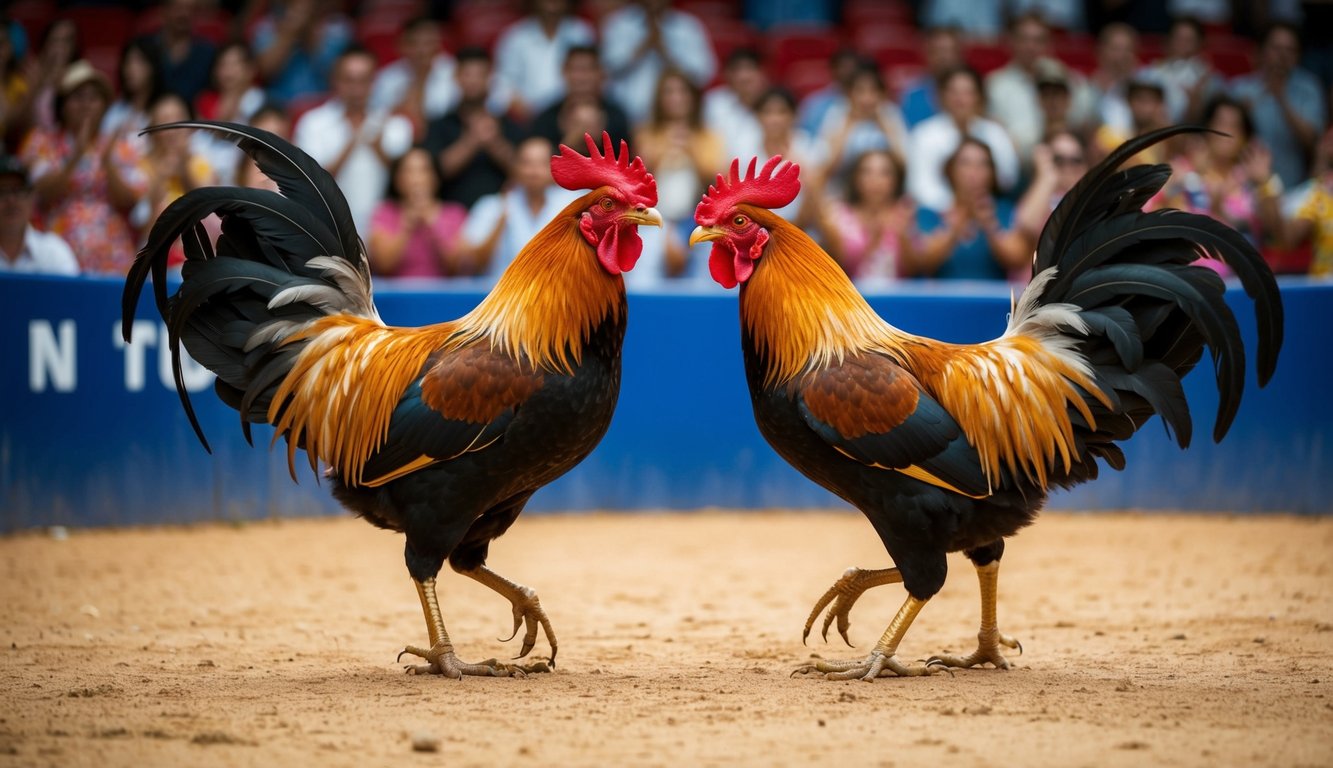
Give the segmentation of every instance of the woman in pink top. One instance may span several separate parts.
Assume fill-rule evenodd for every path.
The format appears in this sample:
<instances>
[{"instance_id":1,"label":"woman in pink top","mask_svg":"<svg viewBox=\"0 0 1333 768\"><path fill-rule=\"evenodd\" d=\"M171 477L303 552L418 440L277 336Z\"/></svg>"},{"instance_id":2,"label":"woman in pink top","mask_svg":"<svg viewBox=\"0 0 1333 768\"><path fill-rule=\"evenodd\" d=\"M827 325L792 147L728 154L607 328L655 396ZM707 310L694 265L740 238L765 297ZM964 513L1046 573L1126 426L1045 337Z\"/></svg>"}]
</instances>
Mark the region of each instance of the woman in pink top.
<instances>
[{"instance_id":1,"label":"woman in pink top","mask_svg":"<svg viewBox=\"0 0 1333 768\"><path fill-rule=\"evenodd\" d=\"M1218 132L1194 137L1191 149L1173 162L1173 176L1160 195L1168 206L1213 217L1236 229L1257 247L1262 248L1267 242L1281 241L1283 224L1279 204L1282 187L1281 179L1273 172L1272 157L1268 149L1253 139L1254 128L1250 114L1244 104L1225 95L1211 99L1204 111L1204 125ZM1231 274L1226 266L1217 260L1205 259L1200 262L1225 275Z\"/></svg>"},{"instance_id":2,"label":"woman in pink top","mask_svg":"<svg viewBox=\"0 0 1333 768\"><path fill-rule=\"evenodd\" d=\"M417 146L392 164L387 197L372 214L369 248L370 266L376 274L398 277L441 277L457 274L457 256L461 243L460 234L467 212L460 204L440 201L436 196L440 184L438 171L430 152Z\"/></svg>"},{"instance_id":3,"label":"woman in pink top","mask_svg":"<svg viewBox=\"0 0 1333 768\"><path fill-rule=\"evenodd\" d=\"M904 169L892 153L884 149L874 149L856 156L849 170L845 198L828 201L821 216L821 227L829 251L853 280L893 280L900 276L900 254L913 214L910 204L902 198Z\"/></svg>"}]
</instances>

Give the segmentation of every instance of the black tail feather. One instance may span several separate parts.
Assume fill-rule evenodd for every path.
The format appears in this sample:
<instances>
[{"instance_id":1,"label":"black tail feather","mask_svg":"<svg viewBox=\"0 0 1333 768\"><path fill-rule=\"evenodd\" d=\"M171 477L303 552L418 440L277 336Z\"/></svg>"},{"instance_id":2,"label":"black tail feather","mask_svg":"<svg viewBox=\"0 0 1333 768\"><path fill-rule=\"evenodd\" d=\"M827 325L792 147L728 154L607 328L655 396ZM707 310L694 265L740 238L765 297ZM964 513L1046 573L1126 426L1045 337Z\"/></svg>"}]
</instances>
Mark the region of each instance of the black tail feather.
<instances>
[{"instance_id":1,"label":"black tail feather","mask_svg":"<svg viewBox=\"0 0 1333 768\"><path fill-rule=\"evenodd\" d=\"M1078 306L1088 327L1081 349L1093 365L1098 386L1116 398L1112 409L1088 397L1097 428L1076 418L1076 433L1087 456L1099 458L1120 469L1125 457L1111 441L1126 439L1154 414L1161 416L1169 435L1182 447L1190 445L1192 422L1180 379L1195 366L1207 346L1214 365L1219 401L1212 438L1220 442L1234 421L1245 384L1245 354L1237 321L1224 299L1225 284L1215 271L1192 263L1208 255L1228 264L1254 303L1258 333L1257 378L1261 387L1272 378L1283 339L1283 306L1273 273L1253 246L1235 230L1208 217L1173 210L1141 211L1170 177L1168 165L1119 167L1148 147L1176 135L1206 130L1189 126L1173 126L1127 141L1083 177L1057 206L1040 237L1033 267L1036 275L1054 267L1056 273L1041 289L1039 304L1066 303ZM1094 477L1095 469L1075 469L1059 482L1070 484Z\"/></svg>"},{"instance_id":2,"label":"black tail feather","mask_svg":"<svg viewBox=\"0 0 1333 768\"><path fill-rule=\"evenodd\" d=\"M200 442L209 447L184 384L180 350L182 342L193 357L219 376L215 389L223 401L239 410L246 439L251 440L250 422L266 422L274 391L306 342L286 343L287 336L319 317L339 312L377 318L371 299L369 268L346 203L333 178L306 154L273 134L245 126L201 121L155 126L148 131L187 128L208 129L234 140L279 187L279 191L217 187L192 190L161 213L129 274L122 299L122 334L129 342L138 300L146 281L151 278L156 306L167 326L174 376L182 405ZM179 239L185 252L181 286L174 296L167 296L167 260L170 249ZM214 248L200 221L213 213L222 219L222 232ZM311 289L273 302L284 290ZM357 278L339 283L335 273Z\"/></svg>"}]
</instances>

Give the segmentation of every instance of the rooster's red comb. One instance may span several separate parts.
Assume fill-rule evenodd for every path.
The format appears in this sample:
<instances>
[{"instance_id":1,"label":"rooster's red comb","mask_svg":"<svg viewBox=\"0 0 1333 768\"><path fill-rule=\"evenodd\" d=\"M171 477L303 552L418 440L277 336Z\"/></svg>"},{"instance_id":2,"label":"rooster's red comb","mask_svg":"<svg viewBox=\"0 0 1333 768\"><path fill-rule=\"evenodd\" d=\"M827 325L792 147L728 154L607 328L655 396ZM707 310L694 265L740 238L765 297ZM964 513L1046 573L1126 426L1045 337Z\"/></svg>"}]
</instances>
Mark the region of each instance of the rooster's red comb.
<instances>
[{"instance_id":1,"label":"rooster's red comb","mask_svg":"<svg viewBox=\"0 0 1333 768\"><path fill-rule=\"evenodd\" d=\"M596 142L590 134L585 134L589 154L586 156L564 144L560 145L559 153L551 159L552 176L559 185L570 190L594 189L609 185L618 190L631 205L655 206L657 201L657 190L654 178L647 170L641 158L636 157L630 162L627 142L621 141L618 155L614 150L609 133L602 132L603 150L599 153Z\"/></svg>"},{"instance_id":2,"label":"rooster's red comb","mask_svg":"<svg viewBox=\"0 0 1333 768\"><path fill-rule=\"evenodd\" d=\"M751 159L744 179L740 174L740 161L738 157L731 163L729 179L719 174L697 207L695 217L699 223L712 222L726 215L736 204L745 203L768 209L782 208L794 200L800 189L799 166L789 162L782 166L782 156L774 156L765 163L756 175L757 158Z\"/></svg>"}]
</instances>

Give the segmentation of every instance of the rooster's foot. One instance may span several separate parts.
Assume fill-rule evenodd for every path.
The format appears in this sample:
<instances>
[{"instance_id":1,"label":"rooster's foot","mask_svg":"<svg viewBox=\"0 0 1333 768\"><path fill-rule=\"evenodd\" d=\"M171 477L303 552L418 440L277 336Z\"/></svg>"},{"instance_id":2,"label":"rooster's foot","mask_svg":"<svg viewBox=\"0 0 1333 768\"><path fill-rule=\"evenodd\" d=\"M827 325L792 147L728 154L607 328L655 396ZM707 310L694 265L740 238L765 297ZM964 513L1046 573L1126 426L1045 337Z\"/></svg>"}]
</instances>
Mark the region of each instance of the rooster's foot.
<instances>
[{"instance_id":1,"label":"rooster's foot","mask_svg":"<svg viewBox=\"0 0 1333 768\"><path fill-rule=\"evenodd\" d=\"M895 655L887 655L878 650L874 650L865 659L840 661L817 659L794 670L793 675L820 675L829 680L843 680L860 679L869 683L879 677L907 676L922 676L950 670L934 661L919 665L905 665L899 661Z\"/></svg>"},{"instance_id":2,"label":"rooster's foot","mask_svg":"<svg viewBox=\"0 0 1333 768\"><path fill-rule=\"evenodd\" d=\"M1020 656L1023 652L1021 643L1015 639L993 630L979 633L979 644L977 650L968 656L962 657L943 655L932 656L928 661L929 664L936 664L951 668L969 668L990 662L997 669L1012 669L1013 665L1002 653L1001 646L1017 650Z\"/></svg>"},{"instance_id":3,"label":"rooster's foot","mask_svg":"<svg viewBox=\"0 0 1333 768\"><path fill-rule=\"evenodd\" d=\"M847 570L826 592L817 602L807 618L802 637L803 643L807 638L819 614L825 607L829 608L822 625L822 637L827 642L827 633L836 618L838 631L848 646L852 646L847 634L850 624L849 614L852 607L863 593L872 587L901 582L902 578L897 568L877 570L868 570L852 567Z\"/></svg>"},{"instance_id":4,"label":"rooster's foot","mask_svg":"<svg viewBox=\"0 0 1333 768\"><path fill-rule=\"evenodd\" d=\"M405 655L417 656L427 661L427 665L405 665L405 671L409 674L438 674L455 679L461 679L464 675L502 677L526 677L528 673L549 672L550 668L545 662L541 661L526 665L516 665L500 663L495 659L489 659L480 663L467 663L460 661L454 653L452 645L445 643L439 643L429 649L407 646L399 655L399 660Z\"/></svg>"}]
</instances>

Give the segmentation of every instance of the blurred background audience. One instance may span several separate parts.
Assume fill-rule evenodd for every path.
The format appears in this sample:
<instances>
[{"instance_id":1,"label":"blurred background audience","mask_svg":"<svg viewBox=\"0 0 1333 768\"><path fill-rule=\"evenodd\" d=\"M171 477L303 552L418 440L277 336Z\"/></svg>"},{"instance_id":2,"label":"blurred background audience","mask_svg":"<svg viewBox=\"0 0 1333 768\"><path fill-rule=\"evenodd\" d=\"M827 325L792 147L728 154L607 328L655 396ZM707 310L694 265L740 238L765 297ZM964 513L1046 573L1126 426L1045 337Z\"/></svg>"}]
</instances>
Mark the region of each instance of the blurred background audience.
<instances>
[{"instance_id":1,"label":"blurred background audience","mask_svg":"<svg viewBox=\"0 0 1333 768\"><path fill-rule=\"evenodd\" d=\"M539 227L570 198L549 179L549 156L561 142L582 150L584 133L629 140L657 177L667 231L645 233L644 257L630 284L642 289L701 277L706 262L685 245L697 197L732 158L783 156L802 165L802 192L782 213L808 230L856 280L869 283L918 278L1024 280L1033 244L1052 209L1086 169L1126 139L1179 121L1208 125L1231 135L1175 139L1141 154L1134 162L1172 163L1176 176L1152 203L1214 215L1243 231L1278 271L1333 276L1333 140L1329 126L1333 53L1322 3L1235 4L1221 0L986 0L807 0L769 4L721 0L129 0L13 0L0 11L0 241L7 272L40 260L47 231L67 241L83 273L123 273L157 213L185 190L214 183L276 188L232 143L201 132L137 135L144 126L191 117L250 123L289 137L335 174L381 275L492 280Z\"/></svg>"}]
</instances>

